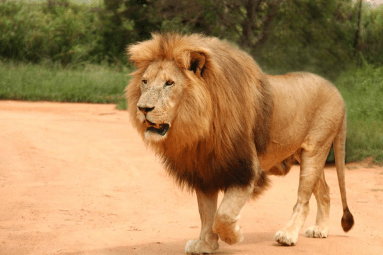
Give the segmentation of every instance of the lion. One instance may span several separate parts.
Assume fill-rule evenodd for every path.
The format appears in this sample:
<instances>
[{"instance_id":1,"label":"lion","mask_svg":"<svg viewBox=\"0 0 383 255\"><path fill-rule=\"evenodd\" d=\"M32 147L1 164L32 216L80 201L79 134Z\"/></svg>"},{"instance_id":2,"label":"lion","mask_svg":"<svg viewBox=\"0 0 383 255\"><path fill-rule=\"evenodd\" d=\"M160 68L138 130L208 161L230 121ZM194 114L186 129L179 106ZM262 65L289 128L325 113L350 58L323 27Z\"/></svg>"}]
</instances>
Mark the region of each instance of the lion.
<instances>
[{"instance_id":1,"label":"lion","mask_svg":"<svg viewBox=\"0 0 383 255\"><path fill-rule=\"evenodd\" d=\"M296 245L300 231L309 212L309 200L313 193L317 201L316 223L305 232L308 237L323 238L328 236L330 203L329 188L325 180L324 167L330 148L334 147L337 172L343 209L341 224L345 233L352 228L354 221L347 204L344 173L345 163L346 116L344 101L336 88L325 79L310 73L291 73L284 75L266 75L248 54L227 42L215 38L197 34L157 33L152 35L152 39L128 46L127 52L136 68L126 90L130 119L145 143L161 158L167 171L180 186L196 192L201 222L201 231L198 239L188 241L185 248L186 254L214 253L219 247L218 239L232 245L243 240L242 228L237 224L242 209L247 201L260 195L269 185L269 175L286 175L296 160L300 165L300 177L297 200L291 217L286 226L275 234L275 240L282 245ZM225 192L221 203L217 209L217 196L220 191Z\"/></svg>"}]
</instances>

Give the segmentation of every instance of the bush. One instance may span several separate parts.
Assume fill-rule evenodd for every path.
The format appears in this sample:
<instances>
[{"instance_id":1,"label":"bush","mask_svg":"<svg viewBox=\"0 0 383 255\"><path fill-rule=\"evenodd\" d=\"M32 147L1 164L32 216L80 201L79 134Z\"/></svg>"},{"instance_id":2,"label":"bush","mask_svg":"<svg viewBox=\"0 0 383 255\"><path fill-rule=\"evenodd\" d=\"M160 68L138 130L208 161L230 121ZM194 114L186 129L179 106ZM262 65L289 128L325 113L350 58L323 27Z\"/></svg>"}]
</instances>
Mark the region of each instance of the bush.
<instances>
[{"instance_id":1,"label":"bush","mask_svg":"<svg viewBox=\"0 0 383 255\"><path fill-rule=\"evenodd\" d=\"M374 9L368 8L364 9L363 17L364 17L363 21L363 25L361 33L361 38L360 49L363 59L367 62L373 64L378 64L383 65L383 4L379 7Z\"/></svg>"},{"instance_id":2,"label":"bush","mask_svg":"<svg viewBox=\"0 0 383 255\"><path fill-rule=\"evenodd\" d=\"M110 38L110 35L105 31L110 31L110 26L108 20L110 17L99 7L90 7L86 5L79 5L71 3L65 4L57 4L51 7L45 3L39 3L29 4L22 1L0 1L0 57L17 60L37 63L45 59L49 59L53 61L57 61L63 64L87 62L100 63L111 58L115 62L125 62L127 61L123 51L119 48L119 52L113 50L110 42L114 42L119 41L115 38ZM124 36L129 39L129 35L125 33ZM126 45L128 41L122 42ZM105 43L109 41L109 46Z\"/></svg>"},{"instance_id":3,"label":"bush","mask_svg":"<svg viewBox=\"0 0 383 255\"><path fill-rule=\"evenodd\" d=\"M345 100L347 111L348 124L347 143L347 151L346 155L347 161L351 161L360 160L369 156L374 156L375 162L383 162L383 104L382 100L383 96L383 67L375 67L368 65L358 69L352 69L345 72L337 79L336 84Z\"/></svg>"},{"instance_id":4,"label":"bush","mask_svg":"<svg viewBox=\"0 0 383 255\"><path fill-rule=\"evenodd\" d=\"M350 65L364 62L383 65L383 6L373 9L366 4L363 5L360 41L355 47L355 33L357 25L357 4L353 1L320 0L260 1L255 4L257 13L248 13L249 6L243 1L223 1L215 0L181 1L166 0L162 1L98 0L98 5L80 5L68 0L31 1L0 0L0 57L36 63L46 59L63 64L87 62L96 63L105 62L123 64L127 63L125 49L128 44L147 39L153 31L166 31L171 30L193 32L200 32L232 41L253 55L266 70L276 73L301 70L314 72L328 78L333 79ZM248 24L253 24L250 35L248 31Z\"/></svg>"},{"instance_id":5,"label":"bush","mask_svg":"<svg viewBox=\"0 0 383 255\"><path fill-rule=\"evenodd\" d=\"M124 91L129 79L127 76L128 70L119 71L106 66L89 64L84 67L77 66L73 68L64 67L57 63L53 64L49 62L42 64L30 64L16 63L13 61L0 62L0 99L24 100L33 101L49 101L72 102L112 103L119 103L125 101Z\"/></svg>"}]
</instances>

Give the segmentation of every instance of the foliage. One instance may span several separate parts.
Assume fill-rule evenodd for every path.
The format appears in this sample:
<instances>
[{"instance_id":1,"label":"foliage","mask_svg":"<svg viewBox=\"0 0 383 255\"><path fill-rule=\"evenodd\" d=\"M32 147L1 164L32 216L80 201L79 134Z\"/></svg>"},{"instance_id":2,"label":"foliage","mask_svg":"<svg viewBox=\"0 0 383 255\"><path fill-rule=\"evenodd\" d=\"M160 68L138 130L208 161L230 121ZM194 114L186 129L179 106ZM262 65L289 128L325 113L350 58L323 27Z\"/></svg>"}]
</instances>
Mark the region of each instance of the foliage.
<instances>
[{"instance_id":1,"label":"foliage","mask_svg":"<svg viewBox=\"0 0 383 255\"><path fill-rule=\"evenodd\" d=\"M359 43L354 45L356 31L358 5L352 0L207 0L186 1L172 0L109 0L99 5L80 5L68 0L48 0L44 2L33 2L0 0L0 57L38 63L44 59L63 64L87 62L98 63L105 62L123 64L127 62L124 52L128 44L147 39L153 31L199 32L229 40L252 54L262 67L275 73L299 70L312 71L332 79L350 64L366 62L377 64L383 64L383 7L372 9L367 4L363 5Z\"/></svg>"},{"instance_id":2,"label":"foliage","mask_svg":"<svg viewBox=\"0 0 383 255\"><path fill-rule=\"evenodd\" d=\"M383 65L383 4L379 7L374 9L368 8L364 8L364 13L363 11L362 17L364 17L361 32L361 41L359 45L360 49L360 61L364 61L371 64Z\"/></svg>"},{"instance_id":3,"label":"foliage","mask_svg":"<svg viewBox=\"0 0 383 255\"><path fill-rule=\"evenodd\" d=\"M375 67L368 65L358 69L351 69L344 73L338 78L337 83L338 88L341 90L343 96L348 104L347 105L348 117L352 119L357 119L362 121L375 120L383 122L383 104L382 100L383 96L383 66Z\"/></svg>"},{"instance_id":4,"label":"foliage","mask_svg":"<svg viewBox=\"0 0 383 255\"><path fill-rule=\"evenodd\" d=\"M104 38L109 36L106 31L111 31L111 16L101 8L73 4L63 1L67 4L61 4L57 1L50 5L46 4L27 4L23 2L7 1L2 1L0 4L0 56L4 58L37 63L45 59L48 59L65 65L71 63L80 63L86 61L100 63L111 59L115 62L121 61L125 61L124 52L116 46L110 46L110 40ZM124 34L124 37L129 38L128 34ZM118 42L117 38L113 42Z\"/></svg>"},{"instance_id":5,"label":"foliage","mask_svg":"<svg viewBox=\"0 0 383 255\"><path fill-rule=\"evenodd\" d=\"M382 100L383 96L383 67L375 67L368 65L358 69L351 69L341 74L337 80L336 84L342 95L346 103L348 123L347 144L347 160L350 161L360 160L369 156L374 156L375 161L383 162L383 104Z\"/></svg>"},{"instance_id":6,"label":"foliage","mask_svg":"<svg viewBox=\"0 0 383 255\"><path fill-rule=\"evenodd\" d=\"M70 68L49 62L42 64L30 64L16 63L12 61L0 62L0 99L26 100L33 101L38 101L42 100L47 101L74 102L111 103L119 103L125 101L124 93L124 89L128 83L127 70L119 71L106 66L89 64L84 67L80 66Z\"/></svg>"},{"instance_id":7,"label":"foliage","mask_svg":"<svg viewBox=\"0 0 383 255\"><path fill-rule=\"evenodd\" d=\"M347 13L352 13L352 5L350 1L334 1L322 0L308 1L295 0L289 1L282 5L279 11L281 15L279 15L274 29L274 33L270 36L271 43L260 49L256 50L260 62L273 69L279 72L295 71L300 70L314 72L331 79L337 76L351 62L353 50L352 45L352 40L354 36L354 28L352 25L353 15L345 16L341 16Z\"/></svg>"}]
</instances>

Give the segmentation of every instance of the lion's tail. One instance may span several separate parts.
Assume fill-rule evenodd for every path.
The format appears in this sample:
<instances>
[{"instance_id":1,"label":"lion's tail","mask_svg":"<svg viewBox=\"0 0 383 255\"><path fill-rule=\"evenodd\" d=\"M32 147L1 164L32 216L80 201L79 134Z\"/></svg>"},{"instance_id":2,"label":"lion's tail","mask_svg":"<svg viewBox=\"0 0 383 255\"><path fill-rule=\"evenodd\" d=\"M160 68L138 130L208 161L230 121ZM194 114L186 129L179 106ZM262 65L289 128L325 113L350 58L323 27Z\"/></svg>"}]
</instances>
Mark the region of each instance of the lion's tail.
<instances>
[{"instance_id":1,"label":"lion's tail","mask_svg":"<svg viewBox=\"0 0 383 255\"><path fill-rule=\"evenodd\" d=\"M346 115L343 120L343 123L337 135L334 140L333 145L335 156L335 161L338 178L339 185L342 203L343 209L343 216L341 220L341 224L344 231L347 232L353 227L354 223L353 216L349 210L347 203L345 184L345 152L346 132L347 126Z\"/></svg>"}]
</instances>

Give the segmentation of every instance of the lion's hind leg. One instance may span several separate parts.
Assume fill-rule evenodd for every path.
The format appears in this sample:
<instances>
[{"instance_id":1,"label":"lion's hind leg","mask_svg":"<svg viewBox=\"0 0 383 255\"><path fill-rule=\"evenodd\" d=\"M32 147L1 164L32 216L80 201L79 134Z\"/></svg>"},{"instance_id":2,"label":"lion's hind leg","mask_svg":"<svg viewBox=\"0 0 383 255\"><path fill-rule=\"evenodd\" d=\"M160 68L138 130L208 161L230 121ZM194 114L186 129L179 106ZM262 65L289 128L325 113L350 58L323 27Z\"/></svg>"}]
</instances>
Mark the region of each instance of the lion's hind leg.
<instances>
[{"instance_id":1,"label":"lion's hind leg","mask_svg":"<svg viewBox=\"0 0 383 255\"><path fill-rule=\"evenodd\" d=\"M325 238L328 236L329 226L330 199L329 192L329 187L325 180L324 170L313 192L315 196L317 203L317 213L315 225L310 227L306 231L306 236L316 238Z\"/></svg>"},{"instance_id":2,"label":"lion's hind leg","mask_svg":"<svg viewBox=\"0 0 383 255\"><path fill-rule=\"evenodd\" d=\"M293 213L289 221L284 228L275 234L274 239L279 243L285 245L295 245L298 240L299 233L306 219L309 212L309 200L317 185L322 175L325 162L331 143L321 148L316 148L314 145L315 150L303 149L301 155L301 166L298 193L298 197L296 205L294 206Z\"/></svg>"}]
</instances>

